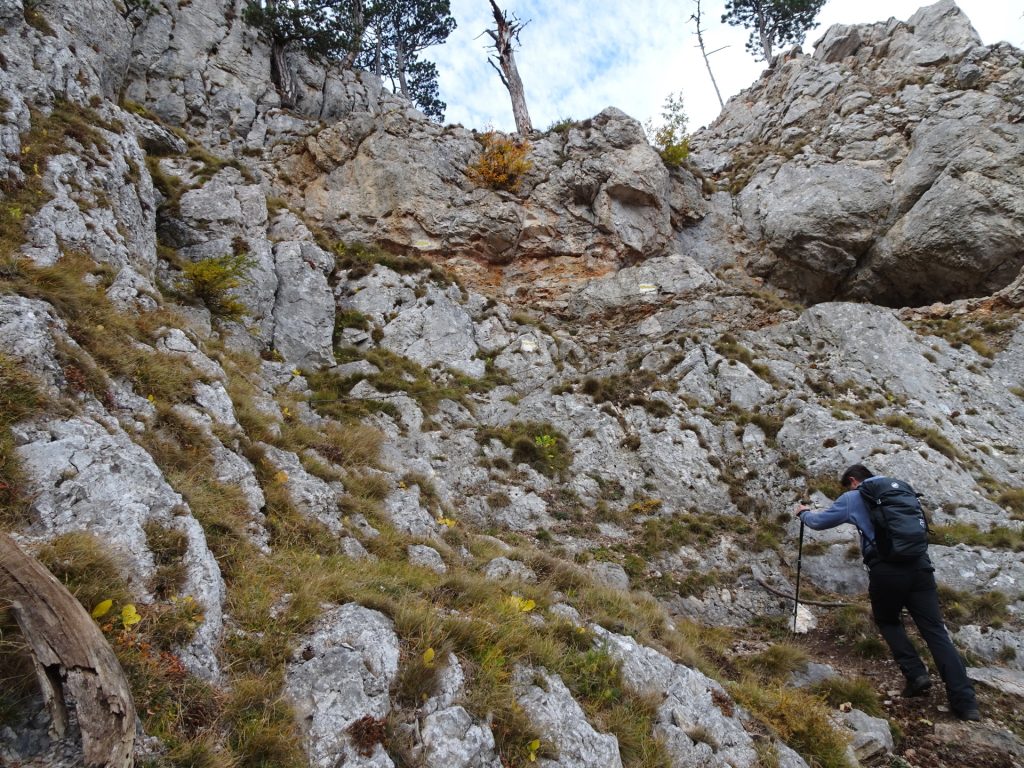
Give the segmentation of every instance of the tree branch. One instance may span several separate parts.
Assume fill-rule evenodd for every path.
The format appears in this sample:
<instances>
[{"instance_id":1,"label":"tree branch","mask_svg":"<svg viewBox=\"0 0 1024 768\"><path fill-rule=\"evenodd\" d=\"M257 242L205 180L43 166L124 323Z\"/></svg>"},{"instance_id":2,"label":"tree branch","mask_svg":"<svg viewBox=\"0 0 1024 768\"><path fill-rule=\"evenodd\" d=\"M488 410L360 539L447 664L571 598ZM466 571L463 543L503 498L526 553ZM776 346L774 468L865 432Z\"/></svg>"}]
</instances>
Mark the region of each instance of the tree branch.
<instances>
[{"instance_id":1,"label":"tree branch","mask_svg":"<svg viewBox=\"0 0 1024 768\"><path fill-rule=\"evenodd\" d=\"M804 599L798 601L803 604L826 608L833 608L850 607L856 604L843 602L827 602ZM763 588L770 593L788 600L796 601L794 595L785 593L770 586L759 578L755 577L755 581Z\"/></svg>"}]
</instances>

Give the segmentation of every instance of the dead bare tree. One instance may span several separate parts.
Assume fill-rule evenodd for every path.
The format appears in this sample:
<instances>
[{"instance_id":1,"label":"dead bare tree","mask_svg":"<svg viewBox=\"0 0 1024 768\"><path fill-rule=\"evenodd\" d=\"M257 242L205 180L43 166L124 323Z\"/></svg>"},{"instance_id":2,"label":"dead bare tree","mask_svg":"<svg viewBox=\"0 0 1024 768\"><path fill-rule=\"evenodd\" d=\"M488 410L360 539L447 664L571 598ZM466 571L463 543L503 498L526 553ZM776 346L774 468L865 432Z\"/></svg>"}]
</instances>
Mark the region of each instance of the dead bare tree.
<instances>
[{"instance_id":1,"label":"dead bare tree","mask_svg":"<svg viewBox=\"0 0 1024 768\"><path fill-rule=\"evenodd\" d=\"M696 0L696 12L691 15L691 20L695 22L699 47L702 53L703 58L719 102L720 108L724 109L724 103L718 87L709 62L709 56L718 51L724 49L727 45L707 53L703 38L703 31L701 27L701 19L702 15L701 6L701 0Z\"/></svg>"},{"instance_id":2,"label":"dead bare tree","mask_svg":"<svg viewBox=\"0 0 1024 768\"><path fill-rule=\"evenodd\" d=\"M87 768L129 768L133 765L136 713L126 678L113 651L96 623L65 587L36 560L23 552L9 535L0 532L0 603L9 606L29 647L40 688L52 719L51 731L56 738L63 738L69 725L68 702L73 702L82 738L85 762Z\"/></svg>"},{"instance_id":3,"label":"dead bare tree","mask_svg":"<svg viewBox=\"0 0 1024 768\"><path fill-rule=\"evenodd\" d=\"M494 0L490 1L497 29L485 31L493 39L496 56L488 58L489 63L494 67L511 97L512 108L517 130L520 135L525 136L533 130L526 103L523 85L515 63L514 50L519 42L519 33L529 22L521 23L514 15L510 18L498 8Z\"/></svg>"}]
</instances>

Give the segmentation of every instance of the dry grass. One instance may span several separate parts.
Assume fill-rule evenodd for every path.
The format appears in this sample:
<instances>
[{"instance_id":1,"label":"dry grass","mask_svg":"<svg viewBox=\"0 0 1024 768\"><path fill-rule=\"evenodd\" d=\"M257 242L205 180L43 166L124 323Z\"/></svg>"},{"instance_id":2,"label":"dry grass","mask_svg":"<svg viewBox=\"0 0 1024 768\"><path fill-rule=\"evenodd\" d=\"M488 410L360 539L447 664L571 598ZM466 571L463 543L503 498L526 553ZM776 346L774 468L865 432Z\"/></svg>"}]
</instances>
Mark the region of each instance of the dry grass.
<instances>
[{"instance_id":1,"label":"dry grass","mask_svg":"<svg viewBox=\"0 0 1024 768\"><path fill-rule=\"evenodd\" d=\"M798 752L809 764L824 768L851 768L846 756L846 742L831 725L826 707L820 699L805 691L783 687L766 687L749 680L727 685L729 691L737 701L774 732L780 739Z\"/></svg>"},{"instance_id":2,"label":"dry grass","mask_svg":"<svg viewBox=\"0 0 1024 768\"><path fill-rule=\"evenodd\" d=\"M28 501L24 491L24 478L16 452L10 427L16 423L40 412L47 406L47 401L36 381L14 360L0 354L0 530L8 529L26 521Z\"/></svg>"}]
</instances>

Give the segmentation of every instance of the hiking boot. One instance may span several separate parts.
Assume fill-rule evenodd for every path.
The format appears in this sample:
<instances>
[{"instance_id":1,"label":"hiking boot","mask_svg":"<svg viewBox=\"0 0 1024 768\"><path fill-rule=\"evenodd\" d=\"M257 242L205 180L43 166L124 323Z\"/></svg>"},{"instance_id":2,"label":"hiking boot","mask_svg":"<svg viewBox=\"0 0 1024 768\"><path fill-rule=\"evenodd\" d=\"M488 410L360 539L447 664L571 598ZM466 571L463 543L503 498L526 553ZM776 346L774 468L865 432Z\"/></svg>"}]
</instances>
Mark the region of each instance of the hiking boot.
<instances>
[{"instance_id":1,"label":"hiking boot","mask_svg":"<svg viewBox=\"0 0 1024 768\"><path fill-rule=\"evenodd\" d=\"M908 698L921 696L925 695L932 685L932 681L928 675L922 675L908 681L901 694L903 698Z\"/></svg>"},{"instance_id":2,"label":"hiking boot","mask_svg":"<svg viewBox=\"0 0 1024 768\"><path fill-rule=\"evenodd\" d=\"M959 719L964 721L977 722L981 719L979 710L975 705L961 710L956 710L956 714Z\"/></svg>"}]
</instances>

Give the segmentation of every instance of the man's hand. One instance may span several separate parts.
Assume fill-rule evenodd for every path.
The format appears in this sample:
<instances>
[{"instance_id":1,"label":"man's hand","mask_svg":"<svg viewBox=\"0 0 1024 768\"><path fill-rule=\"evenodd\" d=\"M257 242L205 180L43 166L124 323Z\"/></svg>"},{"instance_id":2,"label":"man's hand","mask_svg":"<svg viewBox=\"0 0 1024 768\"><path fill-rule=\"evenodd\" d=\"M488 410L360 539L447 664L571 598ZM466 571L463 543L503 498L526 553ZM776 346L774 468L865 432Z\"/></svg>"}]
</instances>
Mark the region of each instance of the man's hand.
<instances>
[{"instance_id":1,"label":"man's hand","mask_svg":"<svg viewBox=\"0 0 1024 768\"><path fill-rule=\"evenodd\" d=\"M799 519L803 513L809 511L810 507L802 503L798 504L794 511L794 516Z\"/></svg>"}]
</instances>

